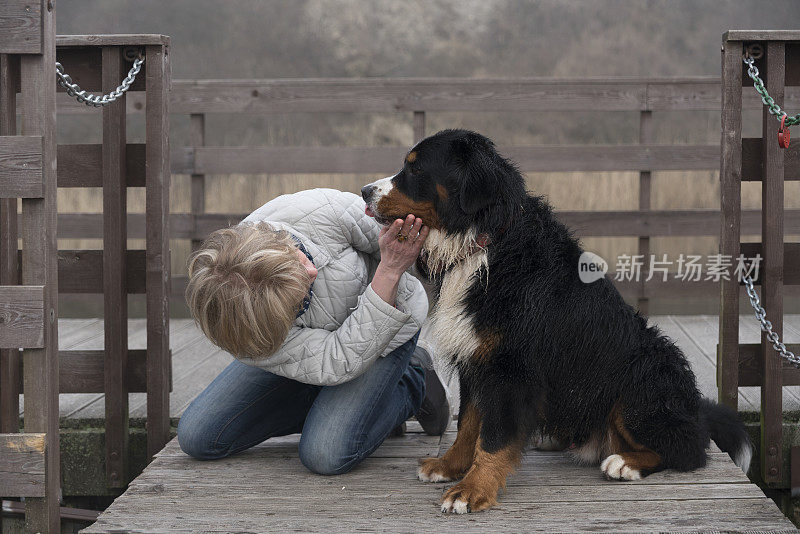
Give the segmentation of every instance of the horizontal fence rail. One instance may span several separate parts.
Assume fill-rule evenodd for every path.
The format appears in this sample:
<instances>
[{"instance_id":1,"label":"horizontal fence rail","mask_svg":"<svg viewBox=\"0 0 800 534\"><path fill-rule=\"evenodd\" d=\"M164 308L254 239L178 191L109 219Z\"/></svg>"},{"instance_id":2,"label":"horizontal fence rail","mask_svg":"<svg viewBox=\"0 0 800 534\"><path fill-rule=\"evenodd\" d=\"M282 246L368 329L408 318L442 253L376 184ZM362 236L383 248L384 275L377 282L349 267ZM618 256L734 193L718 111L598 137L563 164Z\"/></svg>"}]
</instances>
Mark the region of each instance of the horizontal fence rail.
<instances>
[{"instance_id":1,"label":"horizontal fence rail","mask_svg":"<svg viewBox=\"0 0 800 534\"><path fill-rule=\"evenodd\" d=\"M173 80L170 98L171 114L206 113L243 113L258 114L306 112L376 112L509 111L669 111L696 110L719 111L721 107L721 80L715 76L677 79L599 79L561 80L534 78L516 79L393 78L366 79L208 80ZM95 111L60 92L57 99L61 113L88 113ZM134 84L128 94L127 109L129 113L142 113L146 106L144 95ZM785 106L790 109L800 107L800 90L796 87L786 87ZM760 109L762 104L757 94L747 92L742 99L743 109ZM91 72L87 71L82 80L79 71L73 77L87 91L99 90L93 83Z\"/></svg>"}]
</instances>

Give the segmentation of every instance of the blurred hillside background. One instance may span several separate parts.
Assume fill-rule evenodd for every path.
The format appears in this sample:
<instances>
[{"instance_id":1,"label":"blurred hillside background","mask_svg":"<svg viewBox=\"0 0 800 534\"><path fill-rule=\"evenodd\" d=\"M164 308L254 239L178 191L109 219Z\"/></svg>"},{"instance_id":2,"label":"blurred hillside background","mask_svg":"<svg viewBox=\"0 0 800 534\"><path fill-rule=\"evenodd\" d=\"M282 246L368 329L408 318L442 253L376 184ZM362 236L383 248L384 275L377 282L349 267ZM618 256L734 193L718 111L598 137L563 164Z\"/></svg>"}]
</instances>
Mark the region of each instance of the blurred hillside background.
<instances>
[{"instance_id":1,"label":"blurred hillside background","mask_svg":"<svg viewBox=\"0 0 800 534\"><path fill-rule=\"evenodd\" d=\"M58 3L57 33L162 33L172 37L172 78L176 79L347 77L628 77L719 76L721 34L728 29L796 29L800 23L799 0L668 0L524 1L502 0L290 0L168 0L67 0ZM412 114L291 114L252 116L208 115L206 145L412 145ZM427 133L448 127L468 127L489 135L500 145L637 143L639 113L606 112L540 113L427 113ZM206 211L213 213L247 213L279 194L321 185L355 192L375 175L269 175L209 176L206 189ZM548 196L557 209L582 210L638 209L638 172L528 174L529 189ZM653 174L652 209L719 208L718 172L658 172ZM719 112L654 113L655 143L719 143ZM652 238L651 252L674 259L680 254L711 254L717 252L716 238ZM100 142L100 116L64 116L59 123L60 142ZM101 190L60 190L59 209L64 212L98 212L102 204ZM584 240L585 246L609 260L613 270L618 254L636 254L636 238L594 238ZM189 176L173 175L171 206L173 212L189 212ZM174 116L171 126L173 146L188 145L188 116ZM173 274L184 274L189 242L172 242ZM760 183L747 183L742 204L747 208L760 206ZM760 113L745 114L744 136L760 136ZM800 208L800 182L787 182L786 207ZM717 303L708 299L682 311L716 313ZM142 141L140 117L129 118L129 140ZM143 211L142 191L130 189L129 211ZM62 241L61 248L100 248L101 241ZM666 302L651 304L651 312L677 311ZM64 314L97 313L71 307Z\"/></svg>"}]
</instances>

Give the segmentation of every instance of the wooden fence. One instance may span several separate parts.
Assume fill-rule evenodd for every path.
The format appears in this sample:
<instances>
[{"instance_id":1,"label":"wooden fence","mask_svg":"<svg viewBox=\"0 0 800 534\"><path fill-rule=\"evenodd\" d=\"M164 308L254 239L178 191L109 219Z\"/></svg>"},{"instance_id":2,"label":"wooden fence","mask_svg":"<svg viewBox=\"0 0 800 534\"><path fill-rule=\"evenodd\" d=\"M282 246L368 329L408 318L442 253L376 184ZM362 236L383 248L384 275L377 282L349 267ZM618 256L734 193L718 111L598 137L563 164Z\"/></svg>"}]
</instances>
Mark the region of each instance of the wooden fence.
<instances>
[{"instance_id":1,"label":"wooden fence","mask_svg":"<svg viewBox=\"0 0 800 534\"><path fill-rule=\"evenodd\" d=\"M719 145L666 145L653 143L653 112L720 110L720 79L706 77L679 79L452 79L342 79L173 81L171 96L171 113L190 115L190 145L172 149L172 172L191 175L191 213L171 214L171 237L191 240L195 245L213 230L239 221L246 213L208 214L204 210L205 176L214 174L299 173L394 173L407 147L299 146L205 146L206 115L215 113L260 114L307 112L390 112L413 117L415 141L430 133L426 129L426 112L475 111L525 112L580 111L639 112L638 144L618 145L548 146L500 146L501 152L517 161L524 172L590 171L639 171L639 210L622 211L561 211L559 216L581 236L638 236L638 253L648 258L652 236L717 236L721 217L718 209L651 210L651 172L669 170L718 170L720 159ZM639 305L646 313L648 298L656 296L716 295L718 285L712 282L685 283L671 276L664 282L657 276L648 282L622 282L618 285L626 294L638 296ZM64 214L59 218L59 236L74 238L99 237L100 215ZM59 155L60 161L86 162L90 180L100 181L99 174L91 175L99 154L94 146L74 146ZM758 179L761 165L761 139L744 139L741 144L749 166L743 169L743 179ZM128 185L141 184L144 168L140 146L132 145L128 155ZM742 233L759 234L761 218L759 210L742 213ZM800 233L800 210L788 210L785 220L787 234ZM129 214L128 224L130 237L143 237L142 215ZM800 155L794 146L787 156L786 173L800 174ZM131 93L127 103L129 113L142 113L145 107L141 94ZM71 101L62 99L58 110L65 113L86 111ZM743 98L744 109L756 109L762 104L749 92ZM800 92L788 91L786 105L800 107ZM173 295L181 295L186 278L173 277ZM75 176L59 172L59 184L73 180ZM74 172L84 172L81 167L73 166Z\"/></svg>"}]
</instances>

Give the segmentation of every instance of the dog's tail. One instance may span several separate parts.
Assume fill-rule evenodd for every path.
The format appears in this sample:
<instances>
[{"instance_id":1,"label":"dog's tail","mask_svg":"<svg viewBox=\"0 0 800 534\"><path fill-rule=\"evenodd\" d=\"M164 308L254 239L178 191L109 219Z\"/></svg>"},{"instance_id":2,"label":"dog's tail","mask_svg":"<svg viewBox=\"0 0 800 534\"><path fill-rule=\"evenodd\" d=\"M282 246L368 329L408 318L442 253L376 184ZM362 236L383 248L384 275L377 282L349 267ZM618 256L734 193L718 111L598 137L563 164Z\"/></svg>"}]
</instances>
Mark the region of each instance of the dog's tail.
<instances>
[{"instance_id":1,"label":"dog's tail","mask_svg":"<svg viewBox=\"0 0 800 534\"><path fill-rule=\"evenodd\" d=\"M744 426L735 411L726 406L705 399L701 399L700 416L707 428L711 437L722 451L727 452L738 466L747 474L753 454L753 446Z\"/></svg>"}]
</instances>

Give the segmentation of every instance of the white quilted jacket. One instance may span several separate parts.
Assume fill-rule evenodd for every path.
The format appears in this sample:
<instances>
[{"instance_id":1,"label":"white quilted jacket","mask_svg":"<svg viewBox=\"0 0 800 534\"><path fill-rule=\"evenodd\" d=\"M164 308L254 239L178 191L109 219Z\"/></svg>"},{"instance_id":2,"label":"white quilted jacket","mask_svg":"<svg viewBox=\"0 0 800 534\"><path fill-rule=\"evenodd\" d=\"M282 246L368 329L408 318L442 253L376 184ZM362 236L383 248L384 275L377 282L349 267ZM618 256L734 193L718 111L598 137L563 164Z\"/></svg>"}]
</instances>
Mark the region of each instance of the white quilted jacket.
<instances>
[{"instance_id":1,"label":"white quilted jacket","mask_svg":"<svg viewBox=\"0 0 800 534\"><path fill-rule=\"evenodd\" d=\"M420 329L428 311L427 297L421 282L406 272L401 276L395 308L382 300L374 291L370 283L380 259L378 240L380 228L378 223L364 213L365 203L358 195L331 189L314 189L277 197L251 213L243 222L264 220L277 229L284 229L298 237L311 255L318 271L309 308L294 322L286 339L277 352L265 359L240 358L240 361L301 382L319 385L335 385L352 379L363 373L379 356L384 356L407 341Z\"/></svg>"}]
</instances>

